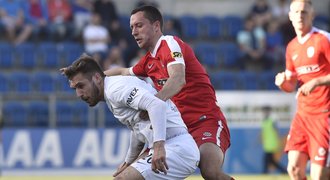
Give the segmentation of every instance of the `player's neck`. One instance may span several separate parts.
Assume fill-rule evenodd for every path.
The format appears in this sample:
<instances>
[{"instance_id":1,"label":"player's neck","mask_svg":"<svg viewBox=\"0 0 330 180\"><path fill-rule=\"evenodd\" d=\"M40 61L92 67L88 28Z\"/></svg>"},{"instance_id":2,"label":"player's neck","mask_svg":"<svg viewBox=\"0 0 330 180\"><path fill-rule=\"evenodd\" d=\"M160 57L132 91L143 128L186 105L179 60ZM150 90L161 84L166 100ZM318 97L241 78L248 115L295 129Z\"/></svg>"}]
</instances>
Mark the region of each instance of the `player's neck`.
<instances>
[{"instance_id":1,"label":"player's neck","mask_svg":"<svg viewBox=\"0 0 330 180\"><path fill-rule=\"evenodd\" d=\"M313 27L310 27L305 29L297 31L296 32L296 33L298 40L301 40L307 35L311 32L312 28Z\"/></svg>"},{"instance_id":2,"label":"player's neck","mask_svg":"<svg viewBox=\"0 0 330 180\"><path fill-rule=\"evenodd\" d=\"M156 35L155 34L152 45L149 47L148 51L150 51L152 53L156 47L157 44L159 40L163 34L160 33Z\"/></svg>"}]
</instances>

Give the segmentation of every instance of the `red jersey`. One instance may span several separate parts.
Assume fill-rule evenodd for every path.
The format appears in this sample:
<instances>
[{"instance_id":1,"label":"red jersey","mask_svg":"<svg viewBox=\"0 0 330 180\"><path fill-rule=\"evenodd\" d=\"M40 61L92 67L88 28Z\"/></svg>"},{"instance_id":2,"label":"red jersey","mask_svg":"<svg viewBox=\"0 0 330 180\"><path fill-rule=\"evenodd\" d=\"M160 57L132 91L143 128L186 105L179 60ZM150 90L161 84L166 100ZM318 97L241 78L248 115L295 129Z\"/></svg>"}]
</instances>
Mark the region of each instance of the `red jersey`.
<instances>
[{"instance_id":1,"label":"red jersey","mask_svg":"<svg viewBox=\"0 0 330 180\"><path fill-rule=\"evenodd\" d=\"M140 60L129 72L133 75L147 77L151 78L157 90L161 90L163 86L169 77L167 69L168 66L179 63L185 65L186 84L179 93L175 95L172 99L176 105L180 112L186 125L190 128L198 124L204 120L215 119L216 121L221 120L226 124L225 119L216 103L216 98L214 89L205 70L196 57L191 47L175 36L162 36L158 41L153 52L149 52L143 57Z\"/></svg>"},{"instance_id":2,"label":"red jersey","mask_svg":"<svg viewBox=\"0 0 330 180\"><path fill-rule=\"evenodd\" d=\"M298 41L297 37L295 38L288 44L286 52L286 76L293 76L297 77L298 82L298 86L300 86L312 79L319 77L328 75L330 72L330 33L320 30L316 28L312 28L311 32L303 37L302 41ZM298 103L298 112L302 114L306 114L310 115L322 113L326 113L330 111L330 86L319 86L314 89L310 95L306 96L300 94L297 101Z\"/></svg>"}]
</instances>

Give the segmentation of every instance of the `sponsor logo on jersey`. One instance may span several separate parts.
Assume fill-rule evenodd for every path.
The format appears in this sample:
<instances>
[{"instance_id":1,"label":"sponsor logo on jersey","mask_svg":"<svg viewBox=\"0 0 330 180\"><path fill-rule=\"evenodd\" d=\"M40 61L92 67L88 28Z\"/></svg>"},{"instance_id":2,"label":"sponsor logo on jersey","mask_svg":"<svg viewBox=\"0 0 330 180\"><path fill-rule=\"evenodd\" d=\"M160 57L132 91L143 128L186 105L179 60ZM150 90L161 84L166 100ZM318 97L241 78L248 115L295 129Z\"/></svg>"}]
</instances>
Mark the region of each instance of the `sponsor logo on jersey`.
<instances>
[{"instance_id":1,"label":"sponsor logo on jersey","mask_svg":"<svg viewBox=\"0 0 330 180\"><path fill-rule=\"evenodd\" d=\"M294 54L292 57L293 62L294 61L298 58L298 54Z\"/></svg>"},{"instance_id":2,"label":"sponsor logo on jersey","mask_svg":"<svg viewBox=\"0 0 330 180\"><path fill-rule=\"evenodd\" d=\"M315 48L311 46L312 47L308 47L307 52L307 56L310 58L314 56L315 52Z\"/></svg>"},{"instance_id":3,"label":"sponsor logo on jersey","mask_svg":"<svg viewBox=\"0 0 330 180\"><path fill-rule=\"evenodd\" d=\"M182 58L182 53L180 52L171 52L172 59L173 58Z\"/></svg>"},{"instance_id":4,"label":"sponsor logo on jersey","mask_svg":"<svg viewBox=\"0 0 330 180\"><path fill-rule=\"evenodd\" d=\"M210 137L212 134L209 132L205 132L204 131L203 136Z\"/></svg>"},{"instance_id":5,"label":"sponsor logo on jersey","mask_svg":"<svg viewBox=\"0 0 330 180\"><path fill-rule=\"evenodd\" d=\"M151 69L152 68L154 64L148 64L148 69Z\"/></svg>"},{"instance_id":6,"label":"sponsor logo on jersey","mask_svg":"<svg viewBox=\"0 0 330 180\"><path fill-rule=\"evenodd\" d=\"M320 71L320 69L319 65L315 64L314 65L302 66L297 68L296 70L299 75L312 73Z\"/></svg>"},{"instance_id":7,"label":"sponsor logo on jersey","mask_svg":"<svg viewBox=\"0 0 330 180\"><path fill-rule=\"evenodd\" d=\"M137 94L138 90L137 88L134 88L130 93L128 98L126 102L126 105L130 106L130 104L131 104L133 100L135 95Z\"/></svg>"},{"instance_id":8,"label":"sponsor logo on jersey","mask_svg":"<svg viewBox=\"0 0 330 180\"><path fill-rule=\"evenodd\" d=\"M157 85L160 86L164 86L167 80L168 79L160 79L158 80L157 81Z\"/></svg>"}]
</instances>

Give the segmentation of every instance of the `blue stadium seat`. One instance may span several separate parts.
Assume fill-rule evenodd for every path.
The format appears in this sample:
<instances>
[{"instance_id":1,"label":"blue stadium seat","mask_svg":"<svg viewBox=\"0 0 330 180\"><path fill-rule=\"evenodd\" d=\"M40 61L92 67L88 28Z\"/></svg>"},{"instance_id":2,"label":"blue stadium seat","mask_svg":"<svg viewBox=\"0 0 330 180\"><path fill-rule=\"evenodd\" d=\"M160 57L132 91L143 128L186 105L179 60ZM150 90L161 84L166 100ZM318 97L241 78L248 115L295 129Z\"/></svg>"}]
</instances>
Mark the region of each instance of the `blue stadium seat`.
<instances>
[{"instance_id":1,"label":"blue stadium seat","mask_svg":"<svg viewBox=\"0 0 330 180\"><path fill-rule=\"evenodd\" d=\"M74 61L81 56L84 51L84 49L82 45L78 43L72 42L64 42L60 44L59 45L59 49L62 55L64 61L63 64L65 66L72 64L73 60Z\"/></svg>"},{"instance_id":2,"label":"blue stadium seat","mask_svg":"<svg viewBox=\"0 0 330 180\"><path fill-rule=\"evenodd\" d=\"M59 75L58 73L55 77L56 89L56 91L68 93L72 93L76 92L74 90L70 88L68 79L63 75L59 73Z\"/></svg>"},{"instance_id":3,"label":"blue stadium seat","mask_svg":"<svg viewBox=\"0 0 330 180\"><path fill-rule=\"evenodd\" d=\"M28 116L27 109L22 103L23 102L15 101L8 101L10 102L5 102L4 105L3 109L4 125L6 128L7 126L14 127L23 127L28 125L29 124L28 120Z\"/></svg>"},{"instance_id":4,"label":"blue stadium seat","mask_svg":"<svg viewBox=\"0 0 330 180\"><path fill-rule=\"evenodd\" d=\"M8 43L0 43L0 68L12 68L14 64L14 48Z\"/></svg>"},{"instance_id":5,"label":"blue stadium seat","mask_svg":"<svg viewBox=\"0 0 330 180\"><path fill-rule=\"evenodd\" d=\"M123 15L119 15L119 21L121 25L128 33L131 32L130 25L130 16L125 15L121 14Z\"/></svg>"},{"instance_id":6,"label":"blue stadium seat","mask_svg":"<svg viewBox=\"0 0 330 180\"><path fill-rule=\"evenodd\" d=\"M78 101L74 103L73 104L74 122L73 122L75 126L77 126L88 127L89 123L88 122L88 108L89 108L88 104L79 100L80 101Z\"/></svg>"},{"instance_id":7,"label":"blue stadium seat","mask_svg":"<svg viewBox=\"0 0 330 180\"><path fill-rule=\"evenodd\" d=\"M223 64L224 68L234 68L240 66L238 61L239 55L240 52L238 47L235 43L231 42L223 42L219 44L217 48L218 51L221 64L222 66Z\"/></svg>"},{"instance_id":8,"label":"blue stadium seat","mask_svg":"<svg viewBox=\"0 0 330 180\"><path fill-rule=\"evenodd\" d=\"M118 119L114 117L113 113L109 110L107 106L105 104L104 108L105 106L105 126L108 127L113 127L124 126L124 125L120 123Z\"/></svg>"},{"instance_id":9,"label":"blue stadium seat","mask_svg":"<svg viewBox=\"0 0 330 180\"><path fill-rule=\"evenodd\" d=\"M1 73L0 74L0 93L8 92L9 91L9 87L10 87L8 78L5 74Z\"/></svg>"},{"instance_id":10,"label":"blue stadium seat","mask_svg":"<svg viewBox=\"0 0 330 180\"><path fill-rule=\"evenodd\" d=\"M265 71L267 72L262 72L259 77L262 85L262 89L269 90L279 90L279 89L275 84L275 80L276 72L270 71Z\"/></svg>"},{"instance_id":11,"label":"blue stadium seat","mask_svg":"<svg viewBox=\"0 0 330 180\"><path fill-rule=\"evenodd\" d=\"M221 37L223 33L222 30L222 22L220 18L216 16L206 15L208 16L203 16L203 17L199 19L199 22L201 37L210 39L215 40Z\"/></svg>"},{"instance_id":12,"label":"blue stadium seat","mask_svg":"<svg viewBox=\"0 0 330 180\"><path fill-rule=\"evenodd\" d=\"M47 72L43 72L39 71L41 72L35 72L32 76L32 82L34 89L35 90L39 92L46 93L54 92L55 90L55 85L56 87L55 81L52 75L53 74L51 74Z\"/></svg>"},{"instance_id":13,"label":"blue stadium seat","mask_svg":"<svg viewBox=\"0 0 330 180\"><path fill-rule=\"evenodd\" d=\"M41 67L50 68L58 68L60 63L60 54L57 47L56 43L52 42L42 42L44 43L40 43L38 47L38 53L40 56L41 63L40 61L40 63Z\"/></svg>"},{"instance_id":14,"label":"blue stadium seat","mask_svg":"<svg viewBox=\"0 0 330 180\"><path fill-rule=\"evenodd\" d=\"M225 30L225 35L228 39L232 39L235 40L238 33L242 28L243 30L243 21L242 17L241 17L237 15L228 15L223 17L223 21Z\"/></svg>"},{"instance_id":15,"label":"blue stadium seat","mask_svg":"<svg viewBox=\"0 0 330 180\"><path fill-rule=\"evenodd\" d=\"M44 101L31 101L28 106L28 111L30 122L32 122L34 126L43 127L48 127L49 125L49 110L48 103Z\"/></svg>"},{"instance_id":16,"label":"blue stadium seat","mask_svg":"<svg viewBox=\"0 0 330 180\"><path fill-rule=\"evenodd\" d=\"M33 68L36 66L37 58L37 53L36 49L37 49L35 45L31 43L25 43L18 45L15 49L15 53L17 54L18 62L18 66L22 67L23 68Z\"/></svg>"},{"instance_id":17,"label":"blue stadium seat","mask_svg":"<svg viewBox=\"0 0 330 180\"><path fill-rule=\"evenodd\" d=\"M197 39L198 38L200 33L199 32L199 28L198 24L199 20L195 17L191 15L183 15L179 17L179 20L182 28L182 32L183 38L191 40L193 39Z\"/></svg>"},{"instance_id":18,"label":"blue stadium seat","mask_svg":"<svg viewBox=\"0 0 330 180\"><path fill-rule=\"evenodd\" d=\"M241 85L241 89L246 90L256 90L261 88L261 86L259 82L259 78L257 74L258 73L246 71L240 71L242 72L238 72L239 84Z\"/></svg>"},{"instance_id":19,"label":"blue stadium seat","mask_svg":"<svg viewBox=\"0 0 330 180\"><path fill-rule=\"evenodd\" d=\"M313 22L314 26L323 30L329 31L330 29L330 19L328 15L325 15L320 14L316 15Z\"/></svg>"},{"instance_id":20,"label":"blue stadium seat","mask_svg":"<svg viewBox=\"0 0 330 180\"><path fill-rule=\"evenodd\" d=\"M13 92L25 93L30 92L32 88L31 81L32 83L31 78L29 74L25 72L13 72L8 76L10 76L9 80L10 82L11 90L15 91Z\"/></svg>"},{"instance_id":21,"label":"blue stadium seat","mask_svg":"<svg viewBox=\"0 0 330 180\"><path fill-rule=\"evenodd\" d=\"M203 43L198 43L194 48L196 55L197 56L199 60L202 64L212 68L217 68L219 67L219 63L217 51L216 47L214 44L205 42L201 42Z\"/></svg>"},{"instance_id":22,"label":"blue stadium seat","mask_svg":"<svg viewBox=\"0 0 330 180\"><path fill-rule=\"evenodd\" d=\"M57 101L56 104L56 118L57 126L60 127L64 127L73 126L74 124L73 122L75 114L74 115L73 107L69 102L61 101Z\"/></svg>"},{"instance_id":23,"label":"blue stadium seat","mask_svg":"<svg viewBox=\"0 0 330 180\"><path fill-rule=\"evenodd\" d=\"M239 89L238 79L235 73L231 72L222 71L220 72L214 72L209 74L211 82L215 89L220 90L235 90Z\"/></svg>"}]
</instances>

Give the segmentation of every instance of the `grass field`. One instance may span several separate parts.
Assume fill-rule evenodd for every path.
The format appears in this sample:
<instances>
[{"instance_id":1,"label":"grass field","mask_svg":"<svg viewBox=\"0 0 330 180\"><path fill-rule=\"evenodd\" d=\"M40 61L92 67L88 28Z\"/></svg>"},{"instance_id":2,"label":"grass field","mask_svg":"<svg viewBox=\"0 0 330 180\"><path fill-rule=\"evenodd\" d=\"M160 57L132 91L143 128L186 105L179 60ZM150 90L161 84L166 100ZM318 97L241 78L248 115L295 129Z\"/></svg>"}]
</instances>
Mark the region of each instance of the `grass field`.
<instances>
[{"instance_id":1,"label":"grass field","mask_svg":"<svg viewBox=\"0 0 330 180\"><path fill-rule=\"evenodd\" d=\"M80 176L82 177L74 176L54 176L50 177L40 176L31 176L27 177L23 176L3 176L5 177L0 177L0 180L110 180L113 178L109 176L95 177L97 176ZM284 175L231 175L237 180L289 180L289 177ZM186 179L187 180L203 180L203 178L199 176L192 176Z\"/></svg>"}]
</instances>

